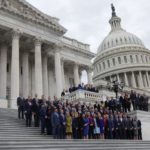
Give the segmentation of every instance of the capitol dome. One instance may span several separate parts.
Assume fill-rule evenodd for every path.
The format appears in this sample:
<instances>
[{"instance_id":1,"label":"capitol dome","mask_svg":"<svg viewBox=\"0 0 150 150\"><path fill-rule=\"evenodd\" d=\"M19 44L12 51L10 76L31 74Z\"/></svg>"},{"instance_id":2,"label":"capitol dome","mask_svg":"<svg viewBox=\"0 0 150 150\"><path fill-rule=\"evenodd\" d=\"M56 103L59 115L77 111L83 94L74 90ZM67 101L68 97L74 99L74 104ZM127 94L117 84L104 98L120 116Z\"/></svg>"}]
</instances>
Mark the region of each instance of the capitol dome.
<instances>
[{"instance_id":1,"label":"capitol dome","mask_svg":"<svg viewBox=\"0 0 150 150\"><path fill-rule=\"evenodd\" d=\"M144 45L140 39L135 35L128 32L127 32L123 29L122 28L120 22L121 24L121 19L116 15L115 11L113 11L112 16L112 17L109 22L111 26L111 30L107 37L106 37L100 45L98 49L98 53L103 51L106 50L114 48L120 46L118 47L122 46L127 45L139 46L144 47Z\"/></svg>"},{"instance_id":2,"label":"capitol dome","mask_svg":"<svg viewBox=\"0 0 150 150\"><path fill-rule=\"evenodd\" d=\"M114 33L114 31L110 32L110 33L103 41L100 45L98 49L98 53L103 51L106 50L118 47L126 45L133 46L131 45L135 46L139 46L144 47L144 44L142 42L136 35L129 33L122 29L118 30L117 29Z\"/></svg>"},{"instance_id":3,"label":"capitol dome","mask_svg":"<svg viewBox=\"0 0 150 150\"><path fill-rule=\"evenodd\" d=\"M100 81L104 80L108 82L112 82L115 78L116 80L124 82L127 87L131 88L146 89L150 90L150 51L145 47L143 43L137 36L126 31L121 27L121 18L119 18L116 14L114 6L112 4L112 16L109 22L111 26L111 30L108 35L102 42L99 47L97 51L97 54L93 64L94 68L93 81L94 83L98 88Z\"/></svg>"}]
</instances>

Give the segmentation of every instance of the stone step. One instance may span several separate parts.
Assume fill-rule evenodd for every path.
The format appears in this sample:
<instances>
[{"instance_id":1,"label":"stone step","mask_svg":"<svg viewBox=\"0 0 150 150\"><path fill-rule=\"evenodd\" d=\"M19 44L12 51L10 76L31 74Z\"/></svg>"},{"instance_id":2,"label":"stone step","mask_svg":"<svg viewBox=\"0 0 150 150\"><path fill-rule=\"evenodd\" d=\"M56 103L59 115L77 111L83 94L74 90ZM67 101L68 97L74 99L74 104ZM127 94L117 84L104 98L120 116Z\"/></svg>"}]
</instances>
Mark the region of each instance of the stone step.
<instances>
[{"instance_id":1,"label":"stone step","mask_svg":"<svg viewBox=\"0 0 150 150\"><path fill-rule=\"evenodd\" d=\"M67 149L71 150L75 149L82 150L80 149L84 150L82 149L91 150L113 150L111 149L118 150L124 150L122 149L131 150L131 149L138 150L136 149L142 150L147 149L150 147L148 146L149 147L145 146L125 146L121 145L123 146L112 147L110 144L110 146L105 145L105 147L98 145L90 145L92 146L86 145L63 145L59 144L61 145L16 145L14 146L10 145L0 146L0 149L10 149L8 148L14 149L12 148L16 149L20 149L22 150L23 148L26 149L38 149L36 148L40 149L38 148L42 149L46 148L53 149L62 149L69 150Z\"/></svg>"},{"instance_id":2,"label":"stone step","mask_svg":"<svg viewBox=\"0 0 150 150\"><path fill-rule=\"evenodd\" d=\"M150 141L146 141L126 140L72 140L74 139L68 140L56 140L52 138L52 136L45 135L41 135L40 132L40 128L34 127L34 123L32 123L32 127L28 127L28 129L25 125L25 120L20 119L20 121L17 117L17 110L5 109L0 109L0 150L29 150L81 150L150 150Z\"/></svg>"},{"instance_id":3,"label":"stone step","mask_svg":"<svg viewBox=\"0 0 150 150\"><path fill-rule=\"evenodd\" d=\"M87 143L82 142L78 143L80 142L75 143L77 142L67 142L61 141L63 142L57 141L59 142L51 141L49 139L49 142L45 141L41 141L37 143L37 141L8 141L10 142L6 141L8 142L4 141L0 141L0 144L1 146L6 144L7 145L26 145L27 143L28 147L30 145L49 145L53 147L54 146L58 147L56 146L60 145L64 147L65 146L69 146L69 145L73 147L76 146L76 147L85 146L85 145L88 146L103 146L101 147L105 146L107 147L108 145L108 147L112 146L110 147L122 146L122 144L121 143L117 143L111 144L113 143L107 143L107 146L106 143L96 143L92 142L94 143L87 142L89 143L85 142ZM129 147L139 146L137 147L143 146L147 147L150 146L150 144L138 144L134 143L136 144L130 143L124 143L124 146Z\"/></svg>"}]
</instances>

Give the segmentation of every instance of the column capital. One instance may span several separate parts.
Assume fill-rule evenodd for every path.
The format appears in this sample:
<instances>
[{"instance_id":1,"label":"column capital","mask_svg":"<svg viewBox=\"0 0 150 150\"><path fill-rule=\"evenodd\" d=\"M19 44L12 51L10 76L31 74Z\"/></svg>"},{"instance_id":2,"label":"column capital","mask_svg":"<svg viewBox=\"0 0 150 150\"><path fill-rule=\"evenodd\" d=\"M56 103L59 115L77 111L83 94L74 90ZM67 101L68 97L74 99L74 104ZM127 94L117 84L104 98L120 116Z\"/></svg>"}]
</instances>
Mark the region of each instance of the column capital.
<instances>
[{"instance_id":1,"label":"column capital","mask_svg":"<svg viewBox=\"0 0 150 150\"><path fill-rule=\"evenodd\" d=\"M54 53L58 53L61 52L62 48L63 48L63 44L60 42L61 43L57 43L53 44L53 47Z\"/></svg>"},{"instance_id":2,"label":"column capital","mask_svg":"<svg viewBox=\"0 0 150 150\"><path fill-rule=\"evenodd\" d=\"M34 40L34 44L37 46L41 46L42 42L42 38L40 37L35 37Z\"/></svg>"},{"instance_id":3,"label":"column capital","mask_svg":"<svg viewBox=\"0 0 150 150\"><path fill-rule=\"evenodd\" d=\"M12 37L16 39L19 39L21 34L22 34L21 30L19 29L13 29L12 32Z\"/></svg>"}]
</instances>

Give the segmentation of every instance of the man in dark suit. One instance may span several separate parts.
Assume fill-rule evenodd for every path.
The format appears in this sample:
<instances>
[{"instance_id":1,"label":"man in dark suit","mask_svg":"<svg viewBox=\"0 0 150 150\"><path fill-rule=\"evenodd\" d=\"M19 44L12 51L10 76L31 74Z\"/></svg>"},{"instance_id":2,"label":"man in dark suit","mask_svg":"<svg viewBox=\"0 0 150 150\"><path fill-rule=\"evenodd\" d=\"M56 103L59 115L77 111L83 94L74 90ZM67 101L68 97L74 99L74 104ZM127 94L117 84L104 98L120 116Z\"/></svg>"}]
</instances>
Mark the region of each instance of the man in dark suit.
<instances>
[{"instance_id":1,"label":"man in dark suit","mask_svg":"<svg viewBox=\"0 0 150 150\"><path fill-rule=\"evenodd\" d=\"M25 99L23 97L19 96L17 99L18 113L18 118L21 119L21 118L24 119L24 111Z\"/></svg>"},{"instance_id":2,"label":"man in dark suit","mask_svg":"<svg viewBox=\"0 0 150 150\"><path fill-rule=\"evenodd\" d=\"M38 94L35 94L35 98L32 99L32 110L34 118L34 125L35 127L39 127L39 113L40 109L39 106L39 101L37 95Z\"/></svg>"},{"instance_id":3,"label":"man in dark suit","mask_svg":"<svg viewBox=\"0 0 150 150\"><path fill-rule=\"evenodd\" d=\"M51 118L51 122L53 130L53 135L54 139L58 139L59 138L60 124L60 120L58 112L58 110L59 109L55 108Z\"/></svg>"},{"instance_id":4,"label":"man in dark suit","mask_svg":"<svg viewBox=\"0 0 150 150\"><path fill-rule=\"evenodd\" d=\"M110 117L108 120L108 137L109 139L113 139L114 126L114 122L113 117L111 114Z\"/></svg>"},{"instance_id":5,"label":"man in dark suit","mask_svg":"<svg viewBox=\"0 0 150 150\"><path fill-rule=\"evenodd\" d=\"M25 111L26 121L26 125L27 127L31 127L32 115L32 98L29 96L25 103Z\"/></svg>"}]
</instances>

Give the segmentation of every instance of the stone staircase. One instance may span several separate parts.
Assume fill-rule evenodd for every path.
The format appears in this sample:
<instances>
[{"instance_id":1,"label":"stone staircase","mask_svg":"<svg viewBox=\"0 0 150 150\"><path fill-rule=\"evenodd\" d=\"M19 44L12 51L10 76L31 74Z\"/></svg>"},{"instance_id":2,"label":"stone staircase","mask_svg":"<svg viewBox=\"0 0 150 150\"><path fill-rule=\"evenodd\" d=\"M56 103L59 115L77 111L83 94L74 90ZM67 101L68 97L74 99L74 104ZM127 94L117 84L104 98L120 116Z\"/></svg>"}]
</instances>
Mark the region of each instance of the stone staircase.
<instances>
[{"instance_id":1,"label":"stone staircase","mask_svg":"<svg viewBox=\"0 0 150 150\"><path fill-rule=\"evenodd\" d=\"M40 129L38 128L33 127L29 128L25 127L25 120L18 120L17 117L17 110L5 109L0 108L0 150L47 150L98 150L150 150L150 141L137 141L131 140L133 141L123 140L55 140L53 139L49 136L40 135Z\"/></svg>"}]
</instances>

